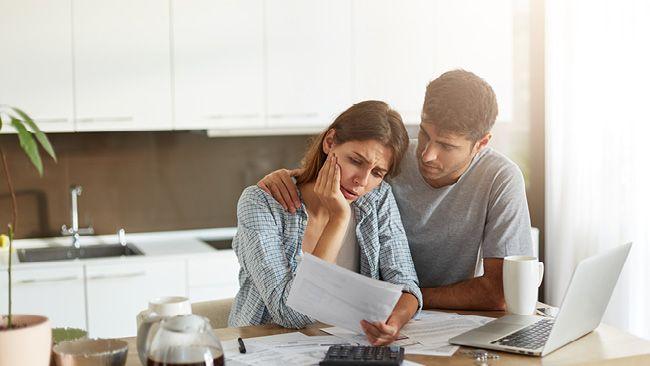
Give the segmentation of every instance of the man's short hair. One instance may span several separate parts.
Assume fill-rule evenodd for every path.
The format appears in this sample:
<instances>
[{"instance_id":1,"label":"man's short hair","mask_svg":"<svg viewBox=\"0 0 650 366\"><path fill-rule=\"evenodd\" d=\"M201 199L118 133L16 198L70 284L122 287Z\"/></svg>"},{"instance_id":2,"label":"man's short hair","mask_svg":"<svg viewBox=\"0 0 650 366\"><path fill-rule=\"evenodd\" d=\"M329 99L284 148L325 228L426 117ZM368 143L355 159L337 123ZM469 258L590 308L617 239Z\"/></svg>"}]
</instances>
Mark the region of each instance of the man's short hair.
<instances>
[{"instance_id":1,"label":"man's short hair","mask_svg":"<svg viewBox=\"0 0 650 366\"><path fill-rule=\"evenodd\" d=\"M429 83L427 87L422 112L422 123L432 123L442 134L449 133L462 135L475 142L490 132L498 113L498 108L495 93L488 83L473 73L463 70L454 70L445 73Z\"/></svg>"}]
</instances>

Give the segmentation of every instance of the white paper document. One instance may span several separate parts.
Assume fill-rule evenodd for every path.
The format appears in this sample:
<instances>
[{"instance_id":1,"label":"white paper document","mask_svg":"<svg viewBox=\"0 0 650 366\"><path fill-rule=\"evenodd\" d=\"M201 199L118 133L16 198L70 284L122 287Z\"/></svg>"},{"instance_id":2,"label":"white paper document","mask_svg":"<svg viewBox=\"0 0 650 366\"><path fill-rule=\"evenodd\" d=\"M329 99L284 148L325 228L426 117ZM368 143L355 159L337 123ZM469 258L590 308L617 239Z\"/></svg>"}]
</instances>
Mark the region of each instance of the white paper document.
<instances>
[{"instance_id":1,"label":"white paper document","mask_svg":"<svg viewBox=\"0 0 650 366\"><path fill-rule=\"evenodd\" d=\"M276 366L317 365L324 358L329 346L339 344L368 345L365 335L357 332L337 327L321 329L332 335L324 336L307 336L298 332L294 332L261 337L244 339L247 352L243 354L239 353L237 340L231 340L222 342L227 364L231 366L265 365ZM412 320L402 329L400 338L392 344L404 347L406 354L419 354L437 356L452 356L459 347L448 344L449 338L468 330L484 324L493 319L484 317L470 315L466 316L450 313L422 311L417 319ZM405 361L403 365L417 365Z\"/></svg>"},{"instance_id":2,"label":"white paper document","mask_svg":"<svg viewBox=\"0 0 650 366\"><path fill-rule=\"evenodd\" d=\"M403 286L377 280L353 272L322 260L309 254L305 253L296 273L287 302L288 306L319 321L359 333L363 332L360 324L360 320L377 321L384 321L388 318L402 293Z\"/></svg>"},{"instance_id":3,"label":"white paper document","mask_svg":"<svg viewBox=\"0 0 650 366\"><path fill-rule=\"evenodd\" d=\"M416 340L420 345L405 347L405 354L418 354L438 356L451 356L456 352L459 347L448 343L449 339L454 337L467 331L478 327L492 320L492 318L470 315L461 315L452 313L432 312L423 311L420 317L407 323L401 330L401 334L408 336L411 340Z\"/></svg>"},{"instance_id":4,"label":"white paper document","mask_svg":"<svg viewBox=\"0 0 650 366\"><path fill-rule=\"evenodd\" d=\"M228 365L234 365L238 366L249 365L259 365L280 366L317 365L324 358L327 351L331 345L342 344L349 344L346 340L333 336L307 336L301 333L295 332L293 333L281 334L277 335L244 339L247 352L244 354L239 353L237 340L226 341L222 342L226 359Z\"/></svg>"},{"instance_id":5,"label":"white paper document","mask_svg":"<svg viewBox=\"0 0 650 366\"><path fill-rule=\"evenodd\" d=\"M404 347L406 354L418 354L436 356L451 356L457 351L459 347L448 343L448 339L489 322L492 318L470 315L461 315L453 313L430 311L420 311L419 316L411 321L400 330L400 337L392 344ZM363 345L369 345L365 335L337 327L321 328L321 330L346 340L351 343Z\"/></svg>"}]
</instances>

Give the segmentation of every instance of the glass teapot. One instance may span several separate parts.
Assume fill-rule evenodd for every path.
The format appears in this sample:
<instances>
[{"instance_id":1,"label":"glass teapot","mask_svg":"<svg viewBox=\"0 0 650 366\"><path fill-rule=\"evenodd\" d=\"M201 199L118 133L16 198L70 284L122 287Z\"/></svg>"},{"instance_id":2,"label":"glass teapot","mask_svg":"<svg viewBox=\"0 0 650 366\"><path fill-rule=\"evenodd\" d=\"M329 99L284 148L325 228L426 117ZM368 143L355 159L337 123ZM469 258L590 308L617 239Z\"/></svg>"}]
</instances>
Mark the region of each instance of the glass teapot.
<instances>
[{"instance_id":1,"label":"glass teapot","mask_svg":"<svg viewBox=\"0 0 650 366\"><path fill-rule=\"evenodd\" d=\"M160 326L152 330L150 346L147 351L147 366L219 366L224 365L224 354L220 341L213 331L207 318L196 315L181 315L168 318L161 321Z\"/></svg>"}]
</instances>

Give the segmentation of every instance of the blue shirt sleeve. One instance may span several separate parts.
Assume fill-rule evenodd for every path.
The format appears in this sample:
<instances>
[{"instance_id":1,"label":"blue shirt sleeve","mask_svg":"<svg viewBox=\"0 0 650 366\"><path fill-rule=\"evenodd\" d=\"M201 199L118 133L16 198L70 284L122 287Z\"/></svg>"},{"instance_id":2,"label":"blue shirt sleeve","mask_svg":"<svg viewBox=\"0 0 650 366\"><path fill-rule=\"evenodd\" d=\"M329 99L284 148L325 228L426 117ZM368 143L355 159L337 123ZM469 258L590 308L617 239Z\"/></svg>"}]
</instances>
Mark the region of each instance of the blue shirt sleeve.
<instances>
[{"instance_id":1,"label":"blue shirt sleeve","mask_svg":"<svg viewBox=\"0 0 650 366\"><path fill-rule=\"evenodd\" d=\"M255 287L255 292L259 294L274 322L284 327L293 328L302 328L314 322L311 318L290 308L286 303L293 281L294 276L283 247L282 225L279 218L275 216L265 192L256 187L249 187L243 193L238 203L237 215L238 219L237 244L234 248L243 269L248 272ZM247 294L252 295L254 291Z\"/></svg>"},{"instance_id":2,"label":"blue shirt sleeve","mask_svg":"<svg viewBox=\"0 0 650 366\"><path fill-rule=\"evenodd\" d=\"M407 239L396 202L389 185L385 184L386 189L382 189L382 193L377 202L377 209L380 247L379 264L382 279L391 283L400 284L404 286L403 290L412 294L418 299L418 311L422 309L423 303L422 295Z\"/></svg>"}]
</instances>

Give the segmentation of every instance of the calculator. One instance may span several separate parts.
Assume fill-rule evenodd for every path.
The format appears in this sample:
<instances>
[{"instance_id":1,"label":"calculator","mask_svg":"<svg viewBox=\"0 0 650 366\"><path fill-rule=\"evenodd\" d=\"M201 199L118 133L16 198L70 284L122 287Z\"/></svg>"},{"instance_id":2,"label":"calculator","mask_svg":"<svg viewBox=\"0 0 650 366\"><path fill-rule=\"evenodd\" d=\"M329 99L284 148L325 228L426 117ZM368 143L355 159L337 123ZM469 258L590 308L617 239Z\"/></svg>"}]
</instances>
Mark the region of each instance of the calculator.
<instances>
[{"instance_id":1,"label":"calculator","mask_svg":"<svg viewBox=\"0 0 650 366\"><path fill-rule=\"evenodd\" d=\"M404 358L404 348L397 346L363 346L341 345L334 345L329 348L324 359L318 365L323 366L365 365L372 366L400 366Z\"/></svg>"}]
</instances>

